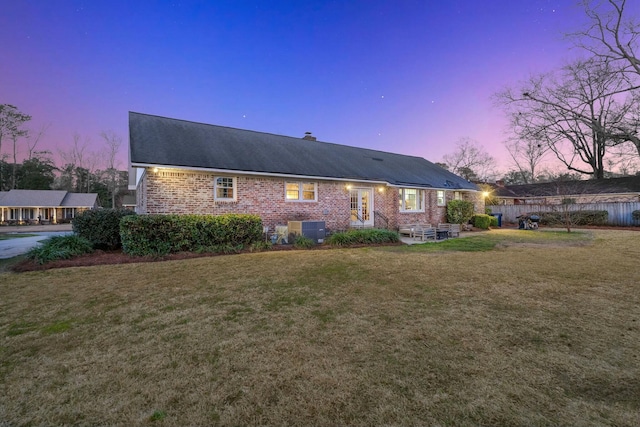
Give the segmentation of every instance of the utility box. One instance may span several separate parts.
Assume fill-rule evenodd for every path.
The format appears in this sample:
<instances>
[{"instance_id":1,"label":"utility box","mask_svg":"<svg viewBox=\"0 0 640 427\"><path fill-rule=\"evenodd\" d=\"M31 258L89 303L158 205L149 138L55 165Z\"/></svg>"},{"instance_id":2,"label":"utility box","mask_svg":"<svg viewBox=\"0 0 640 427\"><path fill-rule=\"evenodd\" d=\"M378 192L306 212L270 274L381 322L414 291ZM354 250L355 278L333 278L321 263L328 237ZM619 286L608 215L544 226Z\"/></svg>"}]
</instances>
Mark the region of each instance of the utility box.
<instances>
[{"instance_id":1,"label":"utility box","mask_svg":"<svg viewBox=\"0 0 640 427\"><path fill-rule=\"evenodd\" d=\"M325 221L288 221L288 230L289 234L302 235L313 240L316 243L323 243L325 238Z\"/></svg>"}]
</instances>

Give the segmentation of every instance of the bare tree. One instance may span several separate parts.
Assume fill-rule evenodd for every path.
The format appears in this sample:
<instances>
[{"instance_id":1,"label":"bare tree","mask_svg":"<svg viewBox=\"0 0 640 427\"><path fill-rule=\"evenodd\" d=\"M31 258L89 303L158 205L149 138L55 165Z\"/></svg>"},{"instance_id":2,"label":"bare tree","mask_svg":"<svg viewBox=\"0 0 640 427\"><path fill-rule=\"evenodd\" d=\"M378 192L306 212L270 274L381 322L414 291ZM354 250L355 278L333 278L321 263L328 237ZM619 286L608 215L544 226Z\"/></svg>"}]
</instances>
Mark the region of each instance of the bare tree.
<instances>
[{"instance_id":1,"label":"bare tree","mask_svg":"<svg viewBox=\"0 0 640 427\"><path fill-rule=\"evenodd\" d=\"M529 137L521 138L516 137L505 141L504 144L524 184L528 184L536 181L538 173L538 166L545 160L545 155L549 152L549 148L546 143Z\"/></svg>"},{"instance_id":2,"label":"bare tree","mask_svg":"<svg viewBox=\"0 0 640 427\"><path fill-rule=\"evenodd\" d=\"M510 118L511 127L516 137L526 141L541 141L568 169L600 179L604 177L607 148L621 143L623 139L613 136L618 128L626 123L630 112L636 107L631 97L623 95L620 91L628 82L625 76L619 72L612 64L591 59L592 60L578 60L565 66L558 72L532 77L517 89L508 88L496 95L496 101L504 107Z\"/></svg>"},{"instance_id":3,"label":"bare tree","mask_svg":"<svg viewBox=\"0 0 640 427\"><path fill-rule=\"evenodd\" d=\"M456 144L456 148L454 152L443 156L442 161L450 171L461 176L469 181L486 180L492 178L495 173L496 161L478 142L468 138L461 138Z\"/></svg>"},{"instance_id":4,"label":"bare tree","mask_svg":"<svg viewBox=\"0 0 640 427\"><path fill-rule=\"evenodd\" d=\"M65 164L63 170L70 174L74 182L69 184L77 191L84 191L89 188L89 160L90 154L88 150L91 139L87 137L83 139L80 134L74 132L72 145L68 150L59 149L58 151Z\"/></svg>"},{"instance_id":5,"label":"bare tree","mask_svg":"<svg viewBox=\"0 0 640 427\"><path fill-rule=\"evenodd\" d=\"M36 133L30 132L30 136L27 140L27 148L28 154L27 159L30 160L32 159L36 147L42 137L50 126L50 124L42 125Z\"/></svg>"},{"instance_id":6,"label":"bare tree","mask_svg":"<svg viewBox=\"0 0 640 427\"><path fill-rule=\"evenodd\" d=\"M627 0L610 0L594 2L593 0L582 0L589 23L585 28L569 35L577 46L589 52L594 59L604 62L617 64L619 73L624 74L627 85L616 89L611 95L624 92L631 93L636 97L636 106L640 100L638 92L640 88L640 22L637 17L628 16L626 8ZM638 128L640 124L640 116L636 114L619 123L613 131L611 137L619 142L631 142L635 147L638 154L640 154L640 138L638 134Z\"/></svg>"},{"instance_id":7,"label":"bare tree","mask_svg":"<svg viewBox=\"0 0 640 427\"><path fill-rule=\"evenodd\" d=\"M487 180L493 177L496 165L495 159L485 151L485 149L477 142L469 138L461 138L456 144L456 148L454 152L443 156L443 162L451 172L455 173L468 180Z\"/></svg>"},{"instance_id":8,"label":"bare tree","mask_svg":"<svg viewBox=\"0 0 640 427\"><path fill-rule=\"evenodd\" d=\"M582 0L586 15L589 19L589 25L584 29L569 35L577 45L589 52L595 57L607 62L611 61L623 63L620 70L625 73L631 72L640 75L640 61L638 54L638 43L640 39L640 23L625 14L626 0L610 0L594 2L593 0Z\"/></svg>"},{"instance_id":9,"label":"bare tree","mask_svg":"<svg viewBox=\"0 0 640 427\"><path fill-rule=\"evenodd\" d=\"M115 207L115 201L118 189L118 174L119 176L117 157L123 139L112 130L107 131L104 131L100 134L104 141L105 146L106 171L108 178L108 189L111 195L112 207Z\"/></svg>"}]
</instances>

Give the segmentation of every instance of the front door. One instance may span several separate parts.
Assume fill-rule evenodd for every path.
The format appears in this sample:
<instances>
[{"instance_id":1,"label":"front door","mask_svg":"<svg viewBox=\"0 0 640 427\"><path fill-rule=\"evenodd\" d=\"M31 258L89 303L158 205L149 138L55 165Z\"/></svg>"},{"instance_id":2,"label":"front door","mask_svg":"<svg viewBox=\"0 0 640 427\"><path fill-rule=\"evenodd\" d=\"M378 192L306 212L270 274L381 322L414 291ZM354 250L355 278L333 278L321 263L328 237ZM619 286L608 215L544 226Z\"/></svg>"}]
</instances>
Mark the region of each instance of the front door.
<instances>
[{"instance_id":1,"label":"front door","mask_svg":"<svg viewBox=\"0 0 640 427\"><path fill-rule=\"evenodd\" d=\"M356 188L350 190L350 197L351 215L350 219L352 227L371 227L374 225L373 210L373 189L369 188Z\"/></svg>"}]
</instances>

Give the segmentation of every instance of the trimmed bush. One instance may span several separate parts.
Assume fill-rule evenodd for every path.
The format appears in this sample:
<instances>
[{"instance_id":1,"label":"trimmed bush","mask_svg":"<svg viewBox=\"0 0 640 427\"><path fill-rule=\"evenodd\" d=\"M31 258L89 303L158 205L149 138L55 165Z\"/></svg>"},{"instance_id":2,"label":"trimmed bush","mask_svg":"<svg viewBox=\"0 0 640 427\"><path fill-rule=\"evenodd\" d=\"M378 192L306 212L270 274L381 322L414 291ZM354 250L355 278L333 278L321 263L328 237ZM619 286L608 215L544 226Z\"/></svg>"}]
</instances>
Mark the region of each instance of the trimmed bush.
<instances>
[{"instance_id":1,"label":"trimmed bush","mask_svg":"<svg viewBox=\"0 0 640 427\"><path fill-rule=\"evenodd\" d=\"M346 246L358 244L369 244L392 243L400 241L400 238L398 233L394 231L383 229L354 229L333 234L325 241L332 246Z\"/></svg>"},{"instance_id":2,"label":"trimmed bush","mask_svg":"<svg viewBox=\"0 0 640 427\"><path fill-rule=\"evenodd\" d=\"M120 229L123 251L131 255L146 255L159 256L183 251L202 252L235 253L262 240L262 222L259 216L242 214L226 214L223 215L140 215L121 218Z\"/></svg>"},{"instance_id":3,"label":"trimmed bush","mask_svg":"<svg viewBox=\"0 0 640 427\"><path fill-rule=\"evenodd\" d=\"M565 217L566 213L570 214L568 220L570 224L579 226L582 225L606 225L608 218L608 212L605 210L600 211L596 210L584 210L582 211L556 212L540 212L534 213L540 216L540 223L544 225L556 226L565 224L567 221Z\"/></svg>"},{"instance_id":4,"label":"trimmed bush","mask_svg":"<svg viewBox=\"0 0 640 427\"><path fill-rule=\"evenodd\" d=\"M490 216L490 226L493 227L498 227L499 223L498 218L497 216Z\"/></svg>"},{"instance_id":5,"label":"trimmed bush","mask_svg":"<svg viewBox=\"0 0 640 427\"><path fill-rule=\"evenodd\" d=\"M130 210L118 209L98 209L84 211L74 218L72 226L75 233L91 242L94 248L99 249L116 249L121 247L120 228L120 221L123 217L136 215L136 213Z\"/></svg>"},{"instance_id":6,"label":"trimmed bush","mask_svg":"<svg viewBox=\"0 0 640 427\"><path fill-rule=\"evenodd\" d=\"M447 222L454 224L464 224L468 223L473 216L474 212L474 207L473 203L468 201L462 200L450 200L447 205Z\"/></svg>"},{"instance_id":7,"label":"trimmed bush","mask_svg":"<svg viewBox=\"0 0 640 427\"><path fill-rule=\"evenodd\" d=\"M483 214L474 214L471 220L473 225L478 228L485 229L489 229L493 217L489 215ZM496 220L497 222L497 217Z\"/></svg>"},{"instance_id":8,"label":"trimmed bush","mask_svg":"<svg viewBox=\"0 0 640 427\"><path fill-rule=\"evenodd\" d=\"M294 238L293 244L295 248L302 249L307 249L311 248L316 245L315 244L314 240L303 235L295 235Z\"/></svg>"},{"instance_id":9,"label":"trimmed bush","mask_svg":"<svg viewBox=\"0 0 640 427\"><path fill-rule=\"evenodd\" d=\"M44 264L48 262L63 259L68 259L72 257L87 253L92 253L93 247L90 241L77 235L53 236L43 241L40 246L32 248L26 255L27 258L32 260L39 264Z\"/></svg>"}]
</instances>

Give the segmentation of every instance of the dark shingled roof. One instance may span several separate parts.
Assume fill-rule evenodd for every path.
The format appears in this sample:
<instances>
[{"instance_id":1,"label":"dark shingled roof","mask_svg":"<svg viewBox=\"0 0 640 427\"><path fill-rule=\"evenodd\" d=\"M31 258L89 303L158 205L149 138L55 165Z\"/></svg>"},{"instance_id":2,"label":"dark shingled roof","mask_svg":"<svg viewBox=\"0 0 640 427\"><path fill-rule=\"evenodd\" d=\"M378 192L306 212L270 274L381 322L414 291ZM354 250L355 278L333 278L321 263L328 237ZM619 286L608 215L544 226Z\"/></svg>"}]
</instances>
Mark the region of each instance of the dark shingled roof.
<instances>
[{"instance_id":1,"label":"dark shingled roof","mask_svg":"<svg viewBox=\"0 0 640 427\"><path fill-rule=\"evenodd\" d=\"M516 198L564 195L601 194L640 193L640 176L630 176L626 177L614 178L596 180L589 180L567 181L540 183L521 185L515 185L495 186L495 195L499 197Z\"/></svg>"},{"instance_id":2,"label":"dark shingled roof","mask_svg":"<svg viewBox=\"0 0 640 427\"><path fill-rule=\"evenodd\" d=\"M321 178L386 182L390 184L423 187L478 190L476 185L422 158L336 144L219 126L130 112L129 116L131 165L136 166L175 166L189 168L199 168L258 173L306 176Z\"/></svg>"}]
</instances>

